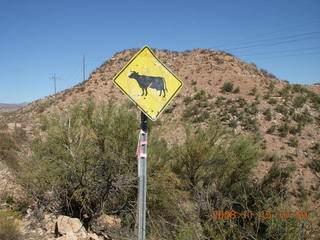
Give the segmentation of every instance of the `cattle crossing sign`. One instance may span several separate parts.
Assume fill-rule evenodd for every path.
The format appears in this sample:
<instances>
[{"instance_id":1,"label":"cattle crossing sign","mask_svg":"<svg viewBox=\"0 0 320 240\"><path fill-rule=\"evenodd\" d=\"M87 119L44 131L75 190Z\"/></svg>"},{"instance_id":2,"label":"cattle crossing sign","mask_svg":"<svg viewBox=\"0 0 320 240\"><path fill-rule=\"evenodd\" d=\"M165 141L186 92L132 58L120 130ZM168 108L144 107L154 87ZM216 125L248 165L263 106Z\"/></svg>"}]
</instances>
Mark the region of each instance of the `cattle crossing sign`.
<instances>
[{"instance_id":1,"label":"cattle crossing sign","mask_svg":"<svg viewBox=\"0 0 320 240\"><path fill-rule=\"evenodd\" d=\"M148 46L144 46L126 65L114 78L113 81L121 90L124 93L137 105L144 114L154 121L158 118L165 108L182 87L182 83L156 56Z\"/></svg>"}]
</instances>

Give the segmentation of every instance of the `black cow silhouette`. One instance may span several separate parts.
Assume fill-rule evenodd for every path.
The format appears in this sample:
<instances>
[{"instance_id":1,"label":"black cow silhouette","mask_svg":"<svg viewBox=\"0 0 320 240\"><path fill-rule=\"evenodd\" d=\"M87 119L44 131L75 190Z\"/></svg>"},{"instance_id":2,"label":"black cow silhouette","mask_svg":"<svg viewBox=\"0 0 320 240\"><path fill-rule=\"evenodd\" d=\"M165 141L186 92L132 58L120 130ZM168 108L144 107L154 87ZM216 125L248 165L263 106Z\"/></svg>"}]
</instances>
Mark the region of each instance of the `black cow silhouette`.
<instances>
[{"instance_id":1,"label":"black cow silhouette","mask_svg":"<svg viewBox=\"0 0 320 240\"><path fill-rule=\"evenodd\" d=\"M147 96L148 94L147 87L160 91L160 95L158 96L161 96L163 91L163 97L167 96L165 92L168 91L166 87L165 79L163 77L159 77L142 75L134 71L132 71L130 75L128 77L133 79L137 80L137 81L139 85L142 90L142 96Z\"/></svg>"}]
</instances>

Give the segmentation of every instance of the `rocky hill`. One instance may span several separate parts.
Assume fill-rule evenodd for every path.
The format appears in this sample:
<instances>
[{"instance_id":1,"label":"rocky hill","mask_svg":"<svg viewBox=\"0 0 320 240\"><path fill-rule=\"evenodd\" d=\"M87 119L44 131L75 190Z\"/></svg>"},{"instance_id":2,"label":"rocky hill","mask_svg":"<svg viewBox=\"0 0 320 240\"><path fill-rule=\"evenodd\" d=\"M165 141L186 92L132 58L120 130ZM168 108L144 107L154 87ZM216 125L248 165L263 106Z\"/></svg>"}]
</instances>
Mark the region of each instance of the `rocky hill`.
<instances>
[{"instance_id":1,"label":"rocky hill","mask_svg":"<svg viewBox=\"0 0 320 240\"><path fill-rule=\"evenodd\" d=\"M27 103L15 104L8 104L0 103L0 112L5 112L18 110L18 109L23 107L27 105Z\"/></svg>"},{"instance_id":2,"label":"rocky hill","mask_svg":"<svg viewBox=\"0 0 320 240\"><path fill-rule=\"evenodd\" d=\"M305 198L314 216L320 216L320 114L320 85L307 86L293 85L279 79L267 71L258 68L253 64L249 64L227 53L205 49L199 49L191 51L175 52L164 50L155 50L155 55L183 81L184 87L158 120L156 126L170 142L181 141L184 137L184 124L199 125L204 125L212 119L217 119L237 133L252 135L261 146L268 153L255 169L253 179L259 182L268 172L274 162L278 161L280 165L295 168L288 185L290 200L294 205L297 199ZM113 100L117 104L127 99L113 83L112 78L133 56L138 50L126 50L116 54L91 73L88 80L73 87L46 98L35 101L24 107L1 118L2 124L21 124L31 138L39 131L41 114L48 114L58 111L65 111L77 101L93 98L99 101Z\"/></svg>"}]
</instances>

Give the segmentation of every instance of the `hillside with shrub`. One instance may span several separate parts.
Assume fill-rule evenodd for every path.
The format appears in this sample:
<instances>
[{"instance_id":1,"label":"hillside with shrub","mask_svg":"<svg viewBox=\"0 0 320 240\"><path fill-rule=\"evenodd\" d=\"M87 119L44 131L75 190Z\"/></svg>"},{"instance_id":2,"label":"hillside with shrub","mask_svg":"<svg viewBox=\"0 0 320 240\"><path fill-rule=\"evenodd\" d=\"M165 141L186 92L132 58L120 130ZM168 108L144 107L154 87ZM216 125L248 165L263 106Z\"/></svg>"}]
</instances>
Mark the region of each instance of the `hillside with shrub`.
<instances>
[{"instance_id":1,"label":"hillside with shrub","mask_svg":"<svg viewBox=\"0 0 320 240\"><path fill-rule=\"evenodd\" d=\"M319 236L320 218L320 85L303 86L281 81L265 70L259 69L253 64L248 64L227 53L211 50L200 49L192 51L176 52L161 50L154 52L184 83L182 90L162 114L159 121L150 122L148 176L148 210L147 217L148 239L315 239ZM15 184L22 192L15 195L3 189L1 198L5 209L10 209L12 215L18 213L23 217L28 209L33 209L31 215L40 222L45 213L66 215L80 219L88 231L94 229L94 222L102 214L114 215L121 219L121 229L109 231L109 235L116 239L134 239L136 234L137 180L137 162L135 154L139 129L139 110L112 84L112 78L138 50L126 50L116 54L93 72L88 80L72 88L36 101L17 111L0 115L0 161L8 167ZM0 240L3 231L0 224Z\"/></svg>"}]
</instances>

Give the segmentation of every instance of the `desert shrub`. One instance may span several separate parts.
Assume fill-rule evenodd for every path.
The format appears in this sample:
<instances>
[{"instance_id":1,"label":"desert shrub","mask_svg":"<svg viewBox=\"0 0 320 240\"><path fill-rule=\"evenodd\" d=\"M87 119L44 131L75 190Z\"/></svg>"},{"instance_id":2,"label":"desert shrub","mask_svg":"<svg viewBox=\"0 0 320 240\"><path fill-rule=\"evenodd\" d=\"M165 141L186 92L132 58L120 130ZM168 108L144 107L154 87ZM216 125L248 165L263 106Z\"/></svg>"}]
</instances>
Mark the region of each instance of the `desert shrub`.
<instances>
[{"instance_id":1,"label":"desert shrub","mask_svg":"<svg viewBox=\"0 0 320 240\"><path fill-rule=\"evenodd\" d=\"M266 120L269 121L273 120L272 119L272 114L270 108L267 108L267 109L263 111L263 115L264 115Z\"/></svg>"},{"instance_id":2,"label":"desert shrub","mask_svg":"<svg viewBox=\"0 0 320 240\"><path fill-rule=\"evenodd\" d=\"M187 105L192 102L192 98L190 96L186 96L183 100L185 104L186 105Z\"/></svg>"},{"instance_id":3,"label":"desert shrub","mask_svg":"<svg viewBox=\"0 0 320 240\"><path fill-rule=\"evenodd\" d=\"M3 240L17 240L22 239L22 235L20 231L20 227L18 221L17 223L18 216L15 212L8 210L0 210L0 239Z\"/></svg>"},{"instance_id":4,"label":"desert shrub","mask_svg":"<svg viewBox=\"0 0 320 240\"><path fill-rule=\"evenodd\" d=\"M305 96L299 95L300 96L296 96L293 101L293 105L295 108L299 108L303 106L304 102L305 104L307 99Z\"/></svg>"},{"instance_id":5,"label":"desert shrub","mask_svg":"<svg viewBox=\"0 0 320 240\"><path fill-rule=\"evenodd\" d=\"M313 105L312 106L313 108L319 110L320 108L320 98L319 94L315 94L317 93L311 91L307 91L307 95L310 100L311 101Z\"/></svg>"},{"instance_id":6,"label":"desert shrub","mask_svg":"<svg viewBox=\"0 0 320 240\"><path fill-rule=\"evenodd\" d=\"M271 127L265 132L269 134L273 134L276 128L276 125L271 125Z\"/></svg>"},{"instance_id":7,"label":"desert shrub","mask_svg":"<svg viewBox=\"0 0 320 240\"><path fill-rule=\"evenodd\" d=\"M283 124L278 127L279 136L282 137L286 137L288 135L289 131L289 125L286 123Z\"/></svg>"},{"instance_id":8,"label":"desert shrub","mask_svg":"<svg viewBox=\"0 0 320 240\"><path fill-rule=\"evenodd\" d=\"M286 198L286 183L294 169L293 167L280 168L275 164L260 184L254 184L249 181L250 170L263 155L251 138L231 134L217 123L211 123L207 129L187 129L185 142L179 146L173 147L173 170L179 179L180 189L189 191L195 202L198 215L191 218L187 225L185 219L174 231L174 239L224 239L293 239L300 235L306 237L306 233L302 229L310 227L306 221L302 222L293 218L287 219L275 218L267 219L261 214L261 210L271 210L272 214L286 208L282 201ZM214 210L228 212L235 211L237 214L235 219L212 219ZM254 217L249 217L243 214L250 211L254 212ZM195 234L194 225L198 231L201 225L202 233ZM200 222L193 220L198 218Z\"/></svg>"},{"instance_id":9,"label":"desert shrub","mask_svg":"<svg viewBox=\"0 0 320 240\"><path fill-rule=\"evenodd\" d=\"M259 111L257 105L258 104L252 103L250 107L245 108L245 112L246 112L252 115L256 115Z\"/></svg>"},{"instance_id":10,"label":"desert shrub","mask_svg":"<svg viewBox=\"0 0 320 240\"><path fill-rule=\"evenodd\" d=\"M304 125L308 123L312 122L312 117L309 111L307 110L309 109L305 109L302 113L296 113L293 115L293 119L299 124Z\"/></svg>"},{"instance_id":11,"label":"desert shrub","mask_svg":"<svg viewBox=\"0 0 320 240\"><path fill-rule=\"evenodd\" d=\"M112 103L98 106L92 100L86 105L79 104L72 108L66 116L56 114L47 118L43 123L47 137L38 138L33 144L32 148L33 154L21 173L21 182L30 198L50 211L54 211L81 218L85 214L92 216L101 212L129 212L135 200L135 191L131 186L137 182L134 176L136 169L136 143L138 123L133 112L128 110L119 110L114 108Z\"/></svg>"},{"instance_id":12,"label":"desert shrub","mask_svg":"<svg viewBox=\"0 0 320 240\"><path fill-rule=\"evenodd\" d=\"M314 152L320 155L320 141L316 142L315 142L311 148Z\"/></svg>"},{"instance_id":13,"label":"desert shrub","mask_svg":"<svg viewBox=\"0 0 320 240\"><path fill-rule=\"evenodd\" d=\"M301 93L305 92L305 88L298 84L292 84L292 89L291 87L292 91L292 92L297 93Z\"/></svg>"},{"instance_id":14,"label":"desert shrub","mask_svg":"<svg viewBox=\"0 0 320 240\"><path fill-rule=\"evenodd\" d=\"M148 193L147 197L148 211L148 216L147 227L152 235L158 239L173 239L173 235L174 235L181 231L180 226L182 222L190 221L189 216L181 212L181 202L187 201L189 195L188 192L181 190L182 187L180 183L180 179L172 172L171 167L170 159L172 159L172 152L167 147L167 142L154 135L149 137L152 143L148 148Z\"/></svg>"},{"instance_id":15,"label":"desert shrub","mask_svg":"<svg viewBox=\"0 0 320 240\"><path fill-rule=\"evenodd\" d=\"M229 126L232 128L237 128L238 124L237 125L238 121L236 119L233 119L229 122Z\"/></svg>"},{"instance_id":16,"label":"desert shrub","mask_svg":"<svg viewBox=\"0 0 320 240\"><path fill-rule=\"evenodd\" d=\"M288 145L292 147L297 147L299 143L298 138L296 137L290 137L288 141Z\"/></svg>"},{"instance_id":17,"label":"desert shrub","mask_svg":"<svg viewBox=\"0 0 320 240\"><path fill-rule=\"evenodd\" d=\"M217 96L217 98L215 104L215 105L220 106L222 106L223 102L226 98L222 96Z\"/></svg>"},{"instance_id":18,"label":"desert shrub","mask_svg":"<svg viewBox=\"0 0 320 240\"><path fill-rule=\"evenodd\" d=\"M248 177L249 171L250 168L255 165L257 159L260 155L257 147L252 143L252 139L241 136L232 135L228 130L216 122L210 122L208 129L198 129L192 132L190 128L186 128L186 139L183 145L174 147L174 157L175 161L173 167L174 172L184 181L185 185L188 189L193 189L201 182L208 184L213 181L212 177L219 179L219 185L230 185Z\"/></svg>"},{"instance_id":19,"label":"desert shrub","mask_svg":"<svg viewBox=\"0 0 320 240\"><path fill-rule=\"evenodd\" d=\"M200 100L198 101L202 100L206 100L207 98L206 99L206 94L204 90L200 90L202 91L196 93L193 97L194 100Z\"/></svg>"},{"instance_id":20,"label":"desert shrub","mask_svg":"<svg viewBox=\"0 0 320 240\"><path fill-rule=\"evenodd\" d=\"M290 92L291 86L292 85L287 84L289 85L284 86L283 88L278 91L279 96L286 98L287 98Z\"/></svg>"},{"instance_id":21,"label":"desert shrub","mask_svg":"<svg viewBox=\"0 0 320 240\"><path fill-rule=\"evenodd\" d=\"M232 114L233 115L238 115L237 107L233 104L228 108L228 113Z\"/></svg>"},{"instance_id":22,"label":"desert shrub","mask_svg":"<svg viewBox=\"0 0 320 240\"><path fill-rule=\"evenodd\" d=\"M298 133L301 133L302 127L302 126L299 122L296 127L294 126L289 126L289 133L294 135Z\"/></svg>"},{"instance_id":23,"label":"desert shrub","mask_svg":"<svg viewBox=\"0 0 320 240\"><path fill-rule=\"evenodd\" d=\"M17 153L18 149L17 143L15 139L10 133L0 132L0 161L4 162L9 168L16 170L19 168L19 164L18 157Z\"/></svg>"},{"instance_id":24,"label":"desert shrub","mask_svg":"<svg viewBox=\"0 0 320 240\"><path fill-rule=\"evenodd\" d=\"M183 111L182 118L187 120L188 119L192 117L193 116L197 116L195 115L199 114L199 108L195 105L193 105L188 107Z\"/></svg>"},{"instance_id":25,"label":"desert shrub","mask_svg":"<svg viewBox=\"0 0 320 240\"><path fill-rule=\"evenodd\" d=\"M286 115L288 113L288 109L283 105L282 104L278 104L275 108L276 111L284 115Z\"/></svg>"},{"instance_id":26,"label":"desert shrub","mask_svg":"<svg viewBox=\"0 0 320 240\"><path fill-rule=\"evenodd\" d=\"M271 81L268 86L269 93L273 93L275 87L275 83L272 81Z\"/></svg>"},{"instance_id":27,"label":"desert shrub","mask_svg":"<svg viewBox=\"0 0 320 240\"><path fill-rule=\"evenodd\" d=\"M221 87L222 92L232 92L233 90L233 83L231 82L225 82L222 87L222 89Z\"/></svg>"},{"instance_id":28,"label":"desert shrub","mask_svg":"<svg viewBox=\"0 0 320 240\"><path fill-rule=\"evenodd\" d=\"M254 87L250 89L249 95L254 96L255 96L257 92L257 88L255 87Z\"/></svg>"},{"instance_id":29,"label":"desert shrub","mask_svg":"<svg viewBox=\"0 0 320 240\"><path fill-rule=\"evenodd\" d=\"M310 163L308 164L310 168L317 172L318 173L320 173L320 158L318 157L314 157L316 158L312 158Z\"/></svg>"},{"instance_id":30,"label":"desert shrub","mask_svg":"<svg viewBox=\"0 0 320 240\"><path fill-rule=\"evenodd\" d=\"M238 98L237 101L239 103L239 107L241 108L247 105L247 101L243 98Z\"/></svg>"},{"instance_id":31,"label":"desert shrub","mask_svg":"<svg viewBox=\"0 0 320 240\"><path fill-rule=\"evenodd\" d=\"M195 123L199 123L204 122L208 120L209 120L210 115L209 112L205 111L203 112L194 118L192 122Z\"/></svg>"},{"instance_id":32,"label":"desert shrub","mask_svg":"<svg viewBox=\"0 0 320 240\"><path fill-rule=\"evenodd\" d=\"M292 116L294 115L295 111L295 109L294 108L290 108L289 111L289 115Z\"/></svg>"},{"instance_id":33,"label":"desert shrub","mask_svg":"<svg viewBox=\"0 0 320 240\"><path fill-rule=\"evenodd\" d=\"M268 196L266 197L273 197L277 194L279 196L283 199L286 197L287 189L285 185L294 171L295 170L295 166L294 165L288 166L284 168L279 167L279 163L275 162L270 169L268 173L264 178L262 182L262 186L266 187L265 188L269 187L270 188L268 191Z\"/></svg>"},{"instance_id":34,"label":"desert shrub","mask_svg":"<svg viewBox=\"0 0 320 240\"><path fill-rule=\"evenodd\" d=\"M274 105L278 102L277 101L275 98L270 98L268 101L269 104Z\"/></svg>"},{"instance_id":35,"label":"desert shrub","mask_svg":"<svg viewBox=\"0 0 320 240\"><path fill-rule=\"evenodd\" d=\"M206 100L199 101L196 105L200 108L206 108L210 106L209 102L205 99Z\"/></svg>"},{"instance_id":36,"label":"desert shrub","mask_svg":"<svg viewBox=\"0 0 320 240\"><path fill-rule=\"evenodd\" d=\"M249 130L250 131L255 132L259 129L257 120L254 118L249 117L251 116L245 116L243 120L242 121L242 126L243 126L245 130Z\"/></svg>"}]
</instances>

